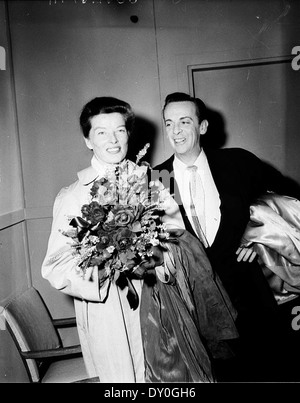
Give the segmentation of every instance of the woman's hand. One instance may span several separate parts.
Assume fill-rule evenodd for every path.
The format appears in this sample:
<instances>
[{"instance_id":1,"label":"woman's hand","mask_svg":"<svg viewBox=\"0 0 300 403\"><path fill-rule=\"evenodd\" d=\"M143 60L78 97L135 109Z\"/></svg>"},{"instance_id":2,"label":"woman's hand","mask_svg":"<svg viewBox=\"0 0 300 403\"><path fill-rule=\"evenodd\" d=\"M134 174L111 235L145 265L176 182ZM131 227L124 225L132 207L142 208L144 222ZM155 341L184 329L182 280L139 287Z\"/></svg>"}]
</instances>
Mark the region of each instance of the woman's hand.
<instances>
[{"instance_id":1,"label":"woman's hand","mask_svg":"<svg viewBox=\"0 0 300 403\"><path fill-rule=\"evenodd\" d=\"M167 215L172 216L178 212L179 210L178 204L175 201L171 195L168 189L164 187L164 185L158 180L154 180L156 181L151 181L149 184L150 187L156 188L159 193L159 199L160 205Z\"/></svg>"},{"instance_id":2,"label":"woman's hand","mask_svg":"<svg viewBox=\"0 0 300 403\"><path fill-rule=\"evenodd\" d=\"M236 254L238 255L237 260L238 262L243 261L245 262L248 261L251 263L255 258L257 255L258 254L254 251L253 246L247 246L249 247L242 246L237 249Z\"/></svg>"},{"instance_id":3,"label":"woman's hand","mask_svg":"<svg viewBox=\"0 0 300 403\"><path fill-rule=\"evenodd\" d=\"M148 270L154 269L154 268L163 264L164 260L163 253L163 249L159 246L152 246L151 251L152 249L152 255L140 262L138 266L137 266L133 269L132 274L138 278L143 278L145 274Z\"/></svg>"},{"instance_id":4,"label":"woman's hand","mask_svg":"<svg viewBox=\"0 0 300 403\"><path fill-rule=\"evenodd\" d=\"M174 228L180 228L184 229L185 227L180 210L178 205L170 193L159 180L155 180L150 182L148 186L153 187L158 191L159 195L159 199L160 207L164 210L164 214L162 218L162 222L169 228L167 229Z\"/></svg>"}]
</instances>

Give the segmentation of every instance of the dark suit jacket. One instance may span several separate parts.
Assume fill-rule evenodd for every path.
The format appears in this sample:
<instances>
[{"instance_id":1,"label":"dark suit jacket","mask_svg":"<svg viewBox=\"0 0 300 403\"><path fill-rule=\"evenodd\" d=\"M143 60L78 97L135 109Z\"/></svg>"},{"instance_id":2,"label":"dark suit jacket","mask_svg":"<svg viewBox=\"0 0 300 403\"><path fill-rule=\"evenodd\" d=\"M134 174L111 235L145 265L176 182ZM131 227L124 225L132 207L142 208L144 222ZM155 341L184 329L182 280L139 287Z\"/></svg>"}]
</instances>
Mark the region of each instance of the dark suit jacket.
<instances>
[{"instance_id":1,"label":"dark suit jacket","mask_svg":"<svg viewBox=\"0 0 300 403\"><path fill-rule=\"evenodd\" d=\"M221 222L214 242L206 251L213 268L219 275L233 303L240 314L244 314L247 320L258 320L258 315L265 317L272 310L276 310L276 303L272 293L257 262L250 263L246 262L238 263L236 252L249 219L249 206L258 196L268 190L283 194L298 196L288 188L287 180L277 171L264 163L253 154L243 149L231 149L205 150L211 171L220 196L221 204ZM195 235L182 204L176 181L172 178L170 184L167 184L179 205L186 229ZM173 165L174 155L167 160L153 169L161 172L165 171L173 172ZM165 175L161 174L160 179L164 182Z\"/></svg>"}]
</instances>

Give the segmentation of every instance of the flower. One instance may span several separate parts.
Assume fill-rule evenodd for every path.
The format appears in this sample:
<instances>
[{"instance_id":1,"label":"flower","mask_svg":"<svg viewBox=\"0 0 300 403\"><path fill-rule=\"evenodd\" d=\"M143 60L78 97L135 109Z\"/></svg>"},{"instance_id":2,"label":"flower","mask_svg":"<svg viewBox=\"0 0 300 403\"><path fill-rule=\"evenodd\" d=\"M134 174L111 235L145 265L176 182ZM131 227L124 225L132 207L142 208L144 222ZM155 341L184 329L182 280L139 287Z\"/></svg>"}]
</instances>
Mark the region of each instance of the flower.
<instances>
[{"instance_id":1,"label":"flower","mask_svg":"<svg viewBox=\"0 0 300 403\"><path fill-rule=\"evenodd\" d=\"M126 228L122 228L120 231L116 232L114 238L116 249L120 251L125 251L130 248L133 244L133 240L135 235L130 229Z\"/></svg>"},{"instance_id":2,"label":"flower","mask_svg":"<svg viewBox=\"0 0 300 403\"><path fill-rule=\"evenodd\" d=\"M87 219L89 221L94 225L98 223L103 221L106 215L106 213L103 207L97 201L93 201L88 205L86 204L82 206L81 210L83 218Z\"/></svg>"},{"instance_id":3,"label":"flower","mask_svg":"<svg viewBox=\"0 0 300 403\"><path fill-rule=\"evenodd\" d=\"M101 229L97 232L98 240L96 246L99 252L111 246L113 242L113 233L111 233L102 229ZM111 253L110 251L109 253Z\"/></svg>"},{"instance_id":4,"label":"flower","mask_svg":"<svg viewBox=\"0 0 300 403\"><path fill-rule=\"evenodd\" d=\"M116 226L119 227L123 227L128 225L132 223L135 219L134 208L131 206L116 205L113 209L114 218Z\"/></svg>"},{"instance_id":5,"label":"flower","mask_svg":"<svg viewBox=\"0 0 300 403\"><path fill-rule=\"evenodd\" d=\"M89 266L97 266L102 273L101 280L108 279L123 287L125 280L130 282L130 276L139 263L152 256L152 246L158 246L161 241L166 242L168 235L165 226L160 220L160 216L163 212L161 199L159 195L161 190L157 190L154 198L153 191L148 186L148 180L147 171L151 168L148 163L137 164L146 153L149 143L137 156L137 163L125 160L113 169L108 170L104 177L94 181L90 191L90 201L81 207L81 217L74 217L69 223L72 228L62 233L73 240L74 255L78 258L77 269L83 275ZM136 296L128 298L129 302L136 308ZM133 285L128 283L129 292L133 292Z\"/></svg>"}]
</instances>

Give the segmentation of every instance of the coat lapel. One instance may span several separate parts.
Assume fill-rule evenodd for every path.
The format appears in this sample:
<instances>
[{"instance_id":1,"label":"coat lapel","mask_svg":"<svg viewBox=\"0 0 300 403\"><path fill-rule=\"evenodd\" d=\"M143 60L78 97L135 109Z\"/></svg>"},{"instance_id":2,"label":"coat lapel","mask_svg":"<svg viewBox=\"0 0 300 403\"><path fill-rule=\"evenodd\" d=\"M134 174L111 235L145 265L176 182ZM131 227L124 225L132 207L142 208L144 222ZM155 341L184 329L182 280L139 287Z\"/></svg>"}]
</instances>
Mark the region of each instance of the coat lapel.
<instances>
[{"instance_id":1,"label":"coat lapel","mask_svg":"<svg viewBox=\"0 0 300 403\"><path fill-rule=\"evenodd\" d=\"M78 172L77 175L79 179L80 182L85 186L89 185L99 177L99 175L95 169L91 166L89 167L84 169Z\"/></svg>"},{"instance_id":2,"label":"coat lapel","mask_svg":"<svg viewBox=\"0 0 300 403\"><path fill-rule=\"evenodd\" d=\"M205 150L213 178L219 193L221 204L220 203L221 218L220 225L214 241L211 247L219 250L229 246L230 242L237 243L241 237L248 218L247 213L249 209L245 206L244 199L242 192L242 187L234 163L224 155L223 150Z\"/></svg>"}]
</instances>

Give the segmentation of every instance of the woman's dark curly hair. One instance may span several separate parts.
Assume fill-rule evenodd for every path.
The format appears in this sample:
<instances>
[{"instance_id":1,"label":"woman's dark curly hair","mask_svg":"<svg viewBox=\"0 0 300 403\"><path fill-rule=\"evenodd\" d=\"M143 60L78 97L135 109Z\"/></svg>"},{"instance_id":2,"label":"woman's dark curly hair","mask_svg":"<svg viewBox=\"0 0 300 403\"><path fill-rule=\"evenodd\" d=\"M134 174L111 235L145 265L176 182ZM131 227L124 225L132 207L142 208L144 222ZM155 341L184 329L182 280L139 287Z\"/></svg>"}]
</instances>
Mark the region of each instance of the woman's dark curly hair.
<instances>
[{"instance_id":1,"label":"woman's dark curly hair","mask_svg":"<svg viewBox=\"0 0 300 403\"><path fill-rule=\"evenodd\" d=\"M100 114L119 113L124 116L126 128L129 134L132 133L135 119L135 115L130 105L126 102L113 97L97 97L87 103L83 108L80 117L80 123L81 129L85 138L89 138L89 135L91 127L91 119L95 116Z\"/></svg>"}]
</instances>

